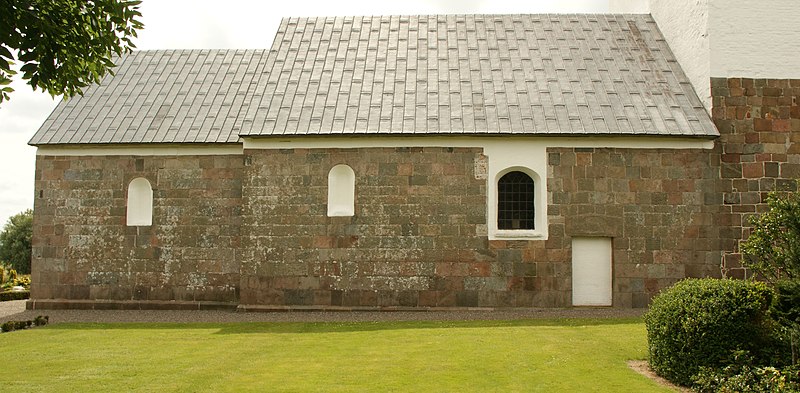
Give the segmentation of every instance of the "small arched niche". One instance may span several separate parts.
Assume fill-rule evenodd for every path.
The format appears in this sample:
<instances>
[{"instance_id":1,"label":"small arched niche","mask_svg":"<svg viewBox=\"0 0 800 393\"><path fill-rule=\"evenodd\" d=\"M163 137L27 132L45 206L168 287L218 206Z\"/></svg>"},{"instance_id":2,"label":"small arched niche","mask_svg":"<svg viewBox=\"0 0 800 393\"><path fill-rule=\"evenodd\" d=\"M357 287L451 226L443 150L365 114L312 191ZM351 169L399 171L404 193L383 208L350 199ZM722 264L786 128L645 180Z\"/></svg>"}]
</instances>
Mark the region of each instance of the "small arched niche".
<instances>
[{"instance_id":1,"label":"small arched niche","mask_svg":"<svg viewBox=\"0 0 800 393\"><path fill-rule=\"evenodd\" d=\"M139 177L132 180L128 185L127 208L127 226L148 226L152 225L153 198L153 191L150 183L147 179Z\"/></svg>"},{"instance_id":2,"label":"small arched niche","mask_svg":"<svg viewBox=\"0 0 800 393\"><path fill-rule=\"evenodd\" d=\"M342 216L354 216L355 186L355 175L353 169L347 165L341 164L333 167L328 174L328 207L327 214L329 217Z\"/></svg>"}]
</instances>

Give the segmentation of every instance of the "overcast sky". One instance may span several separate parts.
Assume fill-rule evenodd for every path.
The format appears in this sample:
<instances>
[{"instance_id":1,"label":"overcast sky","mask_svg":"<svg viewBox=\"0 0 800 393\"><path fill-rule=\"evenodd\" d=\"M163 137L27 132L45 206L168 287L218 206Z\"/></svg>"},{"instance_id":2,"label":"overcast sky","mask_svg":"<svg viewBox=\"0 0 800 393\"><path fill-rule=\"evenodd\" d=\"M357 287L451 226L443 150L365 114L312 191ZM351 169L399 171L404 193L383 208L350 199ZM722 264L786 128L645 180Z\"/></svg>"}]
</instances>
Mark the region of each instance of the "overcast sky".
<instances>
[{"instance_id":1,"label":"overcast sky","mask_svg":"<svg viewBox=\"0 0 800 393\"><path fill-rule=\"evenodd\" d=\"M144 0L141 6L145 27L135 42L139 49L258 48L269 48L282 16L380 15L411 14L541 13L596 13L608 11L608 0L404 0L400 1L374 0L291 0L287 1L207 0ZM26 144L60 100L39 92L33 93L30 87L16 80L12 85L16 91L11 94L11 100L0 105L0 195L0 226L12 215L33 207L35 149Z\"/></svg>"}]
</instances>

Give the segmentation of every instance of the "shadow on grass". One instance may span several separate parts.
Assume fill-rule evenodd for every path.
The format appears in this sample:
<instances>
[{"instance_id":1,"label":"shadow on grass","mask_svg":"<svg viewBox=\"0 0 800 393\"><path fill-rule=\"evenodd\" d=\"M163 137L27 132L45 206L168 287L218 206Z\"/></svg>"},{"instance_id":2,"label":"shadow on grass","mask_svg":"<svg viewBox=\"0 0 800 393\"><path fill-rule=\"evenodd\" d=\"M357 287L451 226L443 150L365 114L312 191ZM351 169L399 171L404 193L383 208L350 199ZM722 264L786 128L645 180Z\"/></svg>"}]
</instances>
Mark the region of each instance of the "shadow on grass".
<instances>
[{"instance_id":1,"label":"shadow on grass","mask_svg":"<svg viewBox=\"0 0 800 393\"><path fill-rule=\"evenodd\" d=\"M326 333L421 329L452 329L507 327L573 327L577 328L590 326L613 325L624 325L642 323L640 318L566 319L559 319L491 320L473 321L391 321L369 322L240 322L218 323L67 323L51 325L46 329L61 330L121 330L132 329L143 330L219 329L215 334L248 334L269 333L273 334Z\"/></svg>"}]
</instances>

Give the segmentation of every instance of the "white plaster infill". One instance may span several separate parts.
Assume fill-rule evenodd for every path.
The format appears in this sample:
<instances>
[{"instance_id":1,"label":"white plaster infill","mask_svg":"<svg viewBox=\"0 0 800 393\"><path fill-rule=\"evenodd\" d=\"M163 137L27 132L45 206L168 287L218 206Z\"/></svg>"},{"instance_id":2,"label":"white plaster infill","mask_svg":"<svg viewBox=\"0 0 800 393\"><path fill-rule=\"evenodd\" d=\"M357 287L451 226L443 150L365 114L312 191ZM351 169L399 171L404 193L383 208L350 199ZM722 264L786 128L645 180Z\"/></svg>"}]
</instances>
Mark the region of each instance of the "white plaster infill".
<instances>
[{"instance_id":1,"label":"white plaster infill","mask_svg":"<svg viewBox=\"0 0 800 393\"><path fill-rule=\"evenodd\" d=\"M548 173L547 148L610 148L633 149L713 149L715 140L696 138L662 137L641 136L637 137L549 137L514 136L495 137L491 136L436 136L420 137L410 136L400 137L380 135L339 136L327 135L289 138L278 137L262 138L244 138L244 149L263 149L267 150L286 149L370 148L419 147L453 147L482 148L487 162L485 177L487 184L487 234L490 240L546 240L548 236L547 193L547 180ZM535 183L534 192L535 221L533 230L498 230L497 225L497 182L501 176L511 170L520 170L531 176Z\"/></svg>"},{"instance_id":2,"label":"white plaster infill","mask_svg":"<svg viewBox=\"0 0 800 393\"><path fill-rule=\"evenodd\" d=\"M236 144L210 144L206 145L192 144L170 144L160 145L146 144L124 145L75 145L71 146L57 145L38 145L36 154L40 156L176 156L199 155L243 155L243 144Z\"/></svg>"},{"instance_id":3,"label":"white plaster infill","mask_svg":"<svg viewBox=\"0 0 800 393\"><path fill-rule=\"evenodd\" d=\"M353 216L355 211L355 174L350 166L343 164L338 164L329 171L328 178L328 211L327 215L330 217L342 217Z\"/></svg>"},{"instance_id":4,"label":"white plaster infill","mask_svg":"<svg viewBox=\"0 0 800 393\"><path fill-rule=\"evenodd\" d=\"M132 180L128 186L126 226L148 226L152 225L153 206L153 191L150 183L147 179L139 177Z\"/></svg>"}]
</instances>

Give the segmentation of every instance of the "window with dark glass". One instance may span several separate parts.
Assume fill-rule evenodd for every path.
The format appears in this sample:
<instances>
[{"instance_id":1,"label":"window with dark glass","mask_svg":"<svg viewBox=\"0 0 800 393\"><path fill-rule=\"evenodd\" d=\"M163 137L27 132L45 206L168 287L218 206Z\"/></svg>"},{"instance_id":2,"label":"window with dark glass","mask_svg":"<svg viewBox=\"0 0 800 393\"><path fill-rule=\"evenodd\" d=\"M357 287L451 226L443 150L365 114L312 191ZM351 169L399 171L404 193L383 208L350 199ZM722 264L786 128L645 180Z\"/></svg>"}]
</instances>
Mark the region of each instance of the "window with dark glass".
<instances>
[{"instance_id":1,"label":"window with dark glass","mask_svg":"<svg viewBox=\"0 0 800 393\"><path fill-rule=\"evenodd\" d=\"M513 171L502 176L498 182L498 206L497 211L498 223L498 229L503 230L529 230L534 229L534 217L535 213L534 204L534 182L532 178L523 172Z\"/></svg>"}]
</instances>

